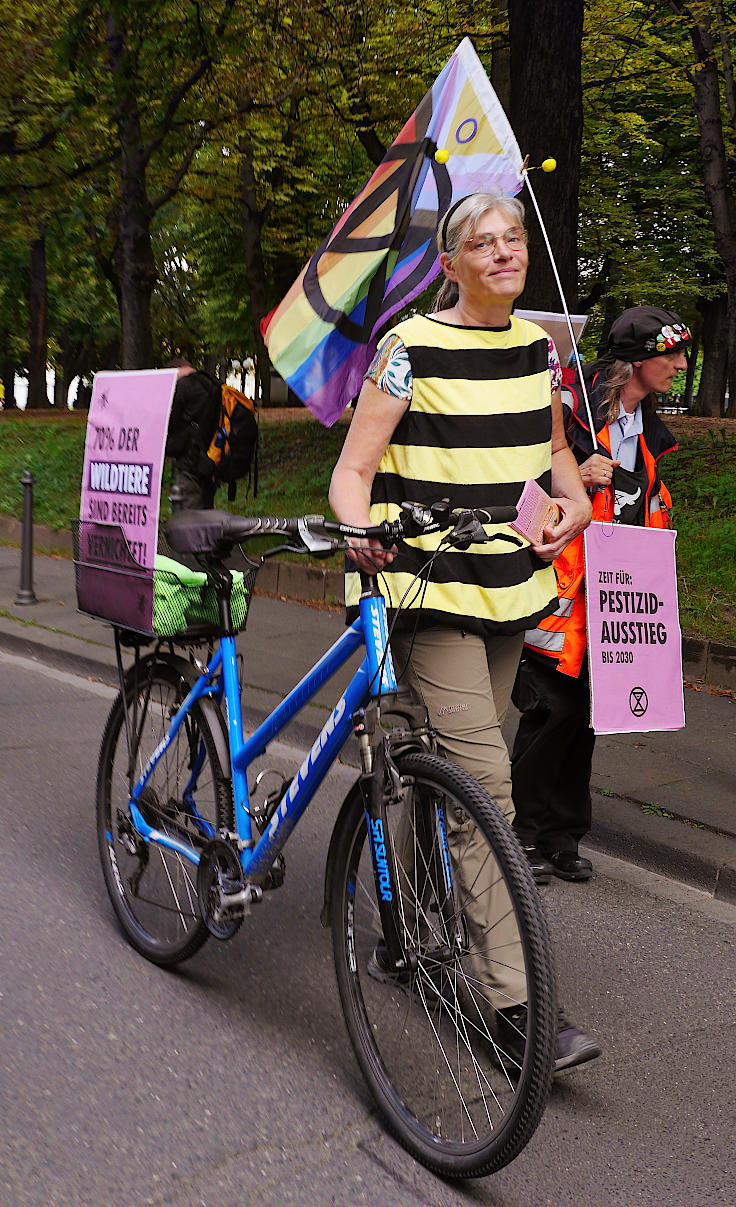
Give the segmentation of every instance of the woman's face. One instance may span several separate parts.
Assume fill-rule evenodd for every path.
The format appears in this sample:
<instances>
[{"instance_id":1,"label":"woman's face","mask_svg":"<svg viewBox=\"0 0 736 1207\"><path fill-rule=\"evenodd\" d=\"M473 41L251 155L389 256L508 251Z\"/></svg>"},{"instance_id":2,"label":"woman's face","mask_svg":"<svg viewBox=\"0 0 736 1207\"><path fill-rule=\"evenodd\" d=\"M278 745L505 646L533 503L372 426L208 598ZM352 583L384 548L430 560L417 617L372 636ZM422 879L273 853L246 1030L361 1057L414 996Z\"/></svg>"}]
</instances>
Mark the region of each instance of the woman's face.
<instances>
[{"instance_id":1,"label":"woman's face","mask_svg":"<svg viewBox=\"0 0 736 1207\"><path fill-rule=\"evenodd\" d=\"M678 371L687 370L687 359L682 351L676 349L671 352L650 358L642 362L634 362L635 377L637 383L644 393L668 393L675 375Z\"/></svg>"},{"instance_id":2,"label":"woman's face","mask_svg":"<svg viewBox=\"0 0 736 1207\"><path fill-rule=\"evenodd\" d=\"M494 303L511 304L521 293L524 287L528 263L528 251L522 226L512 211L496 208L486 212L479 220L473 233L451 261L445 256L441 262L448 276L457 281L461 302L464 297Z\"/></svg>"}]
</instances>

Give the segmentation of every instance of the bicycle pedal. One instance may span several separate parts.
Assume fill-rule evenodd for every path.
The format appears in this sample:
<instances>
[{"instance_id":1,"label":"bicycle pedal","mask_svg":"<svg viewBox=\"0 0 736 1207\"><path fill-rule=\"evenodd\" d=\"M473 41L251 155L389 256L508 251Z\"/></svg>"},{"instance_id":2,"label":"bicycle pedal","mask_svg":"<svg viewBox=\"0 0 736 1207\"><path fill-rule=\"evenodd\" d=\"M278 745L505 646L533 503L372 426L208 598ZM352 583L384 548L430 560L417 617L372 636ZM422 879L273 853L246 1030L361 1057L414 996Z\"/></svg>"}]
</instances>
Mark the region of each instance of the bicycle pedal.
<instances>
[{"instance_id":1,"label":"bicycle pedal","mask_svg":"<svg viewBox=\"0 0 736 1207\"><path fill-rule=\"evenodd\" d=\"M240 893L242 890L242 879L239 877L232 877L223 872L220 878L220 887L223 898Z\"/></svg>"},{"instance_id":2,"label":"bicycle pedal","mask_svg":"<svg viewBox=\"0 0 736 1207\"><path fill-rule=\"evenodd\" d=\"M271 890L282 886L285 876L285 860L282 854L279 854L274 862L265 879L263 885L264 890Z\"/></svg>"}]
</instances>

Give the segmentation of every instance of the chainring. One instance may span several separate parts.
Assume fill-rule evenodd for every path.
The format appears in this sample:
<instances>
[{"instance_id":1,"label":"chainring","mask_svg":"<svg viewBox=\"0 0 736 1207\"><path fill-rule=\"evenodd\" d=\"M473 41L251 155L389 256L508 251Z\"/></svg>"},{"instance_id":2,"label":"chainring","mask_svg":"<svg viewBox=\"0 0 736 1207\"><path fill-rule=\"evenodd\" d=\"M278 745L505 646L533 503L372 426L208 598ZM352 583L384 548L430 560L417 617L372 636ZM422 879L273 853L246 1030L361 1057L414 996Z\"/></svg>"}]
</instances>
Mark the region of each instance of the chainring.
<instances>
[{"instance_id":1,"label":"chainring","mask_svg":"<svg viewBox=\"0 0 736 1207\"><path fill-rule=\"evenodd\" d=\"M230 939L237 931L242 923L244 914L242 905L235 907L220 918L215 916L227 895L239 892L244 888L241 864L236 853L230 845L221 839L216 838L209 841L202 850L197 873L197 888L199 905L202 918L211 934L220 941Z\"/></svg>"}]
</instances>

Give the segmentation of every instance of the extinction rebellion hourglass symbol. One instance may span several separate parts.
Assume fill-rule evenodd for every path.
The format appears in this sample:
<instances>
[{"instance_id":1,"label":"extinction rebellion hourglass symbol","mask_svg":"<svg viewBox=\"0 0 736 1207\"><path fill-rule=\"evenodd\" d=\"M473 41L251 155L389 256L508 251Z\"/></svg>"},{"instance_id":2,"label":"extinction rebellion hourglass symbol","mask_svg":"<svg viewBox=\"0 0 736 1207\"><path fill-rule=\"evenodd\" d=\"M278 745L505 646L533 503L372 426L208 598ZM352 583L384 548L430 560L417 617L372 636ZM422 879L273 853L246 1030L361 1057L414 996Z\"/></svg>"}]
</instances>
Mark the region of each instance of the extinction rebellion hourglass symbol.
<instances>
[{"instance_id":1,"label":"extinction rebellion hourglass symbol","mask_svg":"<svg viewBox=\"0 0 736 1207\"><path fill-rule=\"evenodd\" d=\"M642 716L646 713L648 706L648 699L646 691L641 687L638 686L631 689L629 697L629 705L631 713L637 717Z\"/></svg>"}]
</instances>

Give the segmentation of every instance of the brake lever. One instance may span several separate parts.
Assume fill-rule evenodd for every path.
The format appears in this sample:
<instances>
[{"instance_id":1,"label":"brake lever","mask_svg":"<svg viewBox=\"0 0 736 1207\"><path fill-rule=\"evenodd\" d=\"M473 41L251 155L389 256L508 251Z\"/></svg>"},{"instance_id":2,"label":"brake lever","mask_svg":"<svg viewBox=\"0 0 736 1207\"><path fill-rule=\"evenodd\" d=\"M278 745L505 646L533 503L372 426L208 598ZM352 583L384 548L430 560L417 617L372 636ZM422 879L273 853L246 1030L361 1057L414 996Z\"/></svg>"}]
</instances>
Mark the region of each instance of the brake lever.
<instances>
[{"instance_id":1,"label":"brake lever","mask_svg":"<svg viewBox=\"0 0 736 1207\"><path fill-rule=\"evenodd\" d=\"M481 523L471 511L465 511L460 514L457 522L452 530L445 539L452 547L462 551L467 550L471 544L481 544L493 541L504 541L522 548L523 542L517 538L508 534L500 533L489 536L485 531Z\"/></svg>"},{"instance_id":2,"label":"brake lever","mask_svg":"<svg viewBox=\"0 0 736 1207\"><path fill-rule=\"evenodd\" d=\"M298 519L298 531L302 542L309 552L318 556L329 556L336 548L338 543L329 537L313 530L309 523L317 527L324 522L324 517L319 515L307 515Z\"/></svg>"},{"instance_id":3,"label":"brake lever","mask_svg":"<svg viewBox=\"0 0 736 1207\"><path fill-rule=\"evenodd\" d=\"M468 510L461 512L455 525L446 539L454 548L462 551L467 550L472 543L484 543L489 539L483 527L472 512Z\"/></svg>"}]
</instances>

